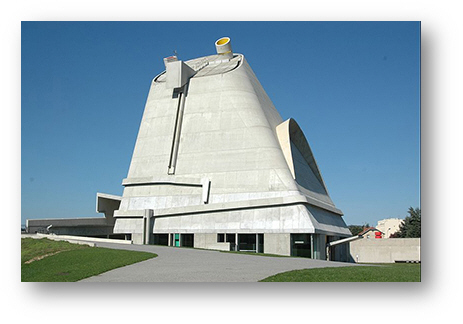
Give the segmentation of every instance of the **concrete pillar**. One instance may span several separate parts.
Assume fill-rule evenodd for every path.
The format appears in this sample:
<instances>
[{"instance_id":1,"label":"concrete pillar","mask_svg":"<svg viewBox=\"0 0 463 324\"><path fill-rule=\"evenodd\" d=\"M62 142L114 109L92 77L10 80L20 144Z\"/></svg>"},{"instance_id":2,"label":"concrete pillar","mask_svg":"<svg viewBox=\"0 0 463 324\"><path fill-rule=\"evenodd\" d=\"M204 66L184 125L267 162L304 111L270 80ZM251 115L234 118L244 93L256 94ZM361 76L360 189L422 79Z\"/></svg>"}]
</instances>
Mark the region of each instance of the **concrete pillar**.
<instances>
[{"instance_id":1,"label":"concrete pillar","mask_svg":"<svg viewBox=\"0 0 463 324\"><path fill-rule=\"evenodd\" d=\"M144 244L148 244L152 243L150 240L152 230L151 225L151 219L153 215L153 210L151 209L145 209L144 212L144 238L143 242Z\"/></svg>"},{"instance_id":2,"label":"concrete pillar","mask_svg":"<svg viewBox=\"0 0 463 324\"><path fill-rule=\"evenodd\" d=\"M256 232L255 236L256 234L256 253L258 253L259 240L259 236Z\"/></svg>"}]
</instances>

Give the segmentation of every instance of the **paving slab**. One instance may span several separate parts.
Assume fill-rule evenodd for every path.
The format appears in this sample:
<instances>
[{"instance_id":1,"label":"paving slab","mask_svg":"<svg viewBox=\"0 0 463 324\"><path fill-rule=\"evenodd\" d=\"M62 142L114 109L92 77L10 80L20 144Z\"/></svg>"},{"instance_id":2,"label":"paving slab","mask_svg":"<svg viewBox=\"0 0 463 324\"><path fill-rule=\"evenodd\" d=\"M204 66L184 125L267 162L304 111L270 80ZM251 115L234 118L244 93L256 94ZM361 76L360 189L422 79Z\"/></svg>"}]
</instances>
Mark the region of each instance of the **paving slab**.
<instances>
[{"instance_id":1,"label":"paving slab","mask_svg":"<svg viewBox=\"0 0 463 324\"><path fill-rule=\"evenodd\" d=\"M107 243L95 243L99 247L103 247L156 253L158 257L116 269L80 281L83 282L256 282L269 276L279 273L292 270L313 268L334 267L357 266L352 263L337 262L291 257L272 257L231 253L217 251L147 245L127 245Z\"/></svg>"}]
</instances>

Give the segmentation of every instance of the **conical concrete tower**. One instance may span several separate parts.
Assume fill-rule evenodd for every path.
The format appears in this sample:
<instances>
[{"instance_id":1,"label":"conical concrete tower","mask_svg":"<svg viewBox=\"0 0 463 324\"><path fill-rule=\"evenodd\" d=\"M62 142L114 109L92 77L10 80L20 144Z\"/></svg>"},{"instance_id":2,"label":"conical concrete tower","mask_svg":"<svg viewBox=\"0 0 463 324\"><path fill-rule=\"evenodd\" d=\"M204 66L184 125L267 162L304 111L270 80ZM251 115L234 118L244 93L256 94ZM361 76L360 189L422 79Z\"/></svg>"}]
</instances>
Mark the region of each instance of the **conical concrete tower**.
<instances>
[{"instance_id":1,"label":"conical concrete tower","mask_svg":"<svg viewBox=\"0 0 463 324\"><path fill-rule=\"evenodd\" d=\"M283 121L243 55L232 52L229 38L223 37L216 42L217 54L182 62L174 56L164 59L166 70L153 79L143 115L127 178L122 181L124 191L119 209L114 212L115 222L114 233L128 234L135 243L187 246L215 249L249 250L287 255L302 255L314 258L325 258L325 242L350 235L341 213L331 200L309 145L301 129L293 119Z\"/></svg>"}]
</instances>

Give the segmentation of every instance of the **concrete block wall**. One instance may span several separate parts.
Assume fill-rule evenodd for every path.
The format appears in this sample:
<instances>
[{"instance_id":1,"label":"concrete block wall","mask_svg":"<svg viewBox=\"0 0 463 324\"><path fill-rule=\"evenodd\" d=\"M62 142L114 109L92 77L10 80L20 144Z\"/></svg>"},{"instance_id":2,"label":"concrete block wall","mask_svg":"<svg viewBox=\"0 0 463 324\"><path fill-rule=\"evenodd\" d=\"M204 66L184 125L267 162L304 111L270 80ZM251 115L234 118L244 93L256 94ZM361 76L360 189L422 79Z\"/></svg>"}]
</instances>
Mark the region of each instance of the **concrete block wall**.
<instances>
[{"instance_id":1,"label":"concrete block wall","mask_svg":"<svg viewBox=\"0 0 463 324\"><path fill-rule=\"evenodd\" d=\"M132 233L132 240L134 244L143 244L143 240L144 236L143 233Z\"/></svg>"},{"instance_id":2,"label":"concrete block wall","mask_svg":"<svg viewBox=\"0 0 463 324\"><path fill-rule=\"evenodd\" d=\"M230 251L230 243L228 242L217 242L217 234L205 234L201 233L199 234L195 234L194 237L194 247L197 248L201 248L215 250L226 251Z\"/></svg>"},{"instance_id":3,"label":"concrete block wall","mask_svg":"<svg viewBox=\"0 0 463 324\"><path fill-rule=\"evenodd\" d=\"M213 249L209 247L217 244L217 234L215 233L195 233L194 236L194 247L196 248Z\"/></svg>"},{"instance_id":4,"label":"concrete block wall","mask_svg":"<svg viewBox=\"0 0 463 324\"><path fill-rule=\"evenodd\" d=\"M421 261L420 256L420 238L404 238L382 239L368 239L364 238L350 243L350 255L353 260L358 263L393 263L397 261Z\"/></svg>"},{"instance_id":5,"label":"concrete block wall","mask_svg":"<svg viewBox=\"0 0 463 324\"><path fill-rule=\"evenodd\" d=\"M264 236L264 253L283 255L290 256L290 233L265 233Z\"/></svg>"}]
</instances>

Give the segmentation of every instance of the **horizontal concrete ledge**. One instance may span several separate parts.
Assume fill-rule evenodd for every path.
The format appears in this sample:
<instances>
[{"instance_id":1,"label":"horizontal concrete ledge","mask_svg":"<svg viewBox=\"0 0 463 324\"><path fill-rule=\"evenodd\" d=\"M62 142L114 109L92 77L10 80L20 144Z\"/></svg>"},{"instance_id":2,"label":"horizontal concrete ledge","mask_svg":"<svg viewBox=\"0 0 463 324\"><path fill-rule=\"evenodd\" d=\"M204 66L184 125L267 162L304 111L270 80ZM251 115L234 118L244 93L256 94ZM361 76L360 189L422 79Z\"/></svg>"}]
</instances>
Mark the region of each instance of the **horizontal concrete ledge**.
<instances>
[{"instance_id":1,"label":"horizontal concrete ledge","mask_svg":"<svg viewBox=\"0 0 463 324\"><path fill-rule=\"evenodd\" d=\"M292 196L241 201L222 203L200 205L180 207L161 209L154 209L154 217L164 217L184 215L203 213L209 213L243 209L264 208L268 208L282 206L302 204L310 204L337 214L342 216L342 212L336 208L324 203L315 200L305 196L300 195L296 196ZM120 211L115 211L114 217L144 217L144 210L134 210Z\"/></svg>"},{"instance_id":2,"label":"horizontal concrete ledge","mask_svg":"<svg viewBox=\"0 0 463 324\"><path fill-rule=\"evenodd\" d=\"M343 216L343 212L335 207L331 205L316 199L307 196L303 196L306 198L308 204L327 210L339 215L339 216Z\"/></svg>"},{"instance_id":3,"label":"horizontal concrete ledge","mask_svg":"<svg viewBox=\"0 0 463 324\"><path fill-rule=\"evenodd\" d=\"M114 212L114 216L115 218L122 217L127 218L125 217L142 218L144 217L145 210L117 210Z\"/></svg>"},{"instance_id":4,"label":"horizontal concrete ledge","mask_svg":"<svg viewBox=\"0 0 463 324\"><path fill-rule=\"evenodd\" d=\"M93 242L104 242L108 243L127 244L133 244L132 240L111 239L101 238L88 237L80 236L60 235L50 234L43 234L37 233L36 235L39 237L43 237L54 240L61 241L67 241L71 243L78 242L88 241Z\"/></svg>"},{"instance_id":5,"label":"horizontal concrete ledge","mask_svg":"<svg viewBox=\"0 0 463 324\"><path fill-rule=\"evenodd\" d=\"M150 185L159 185L166 184L171 185L186 186L190 186L201 187L202 185L201 179L197 178L192 178L173 176L166 176L164 177L151 177L133 178L129 178L123 179L122 184L124 186Z\"/></svg>"},{"instance_id":6,"label":"horizontal concrete ledge","mask_svg":"<svg viewBox=\"0 0 463 324\"><path fill-rule=\"evenodd\" d=\"M122 200L122 197L120 196L109 194L101 193L97 192L97 198L104 198L109 200L120 201Z\"/></svg>"}]
</instances>

